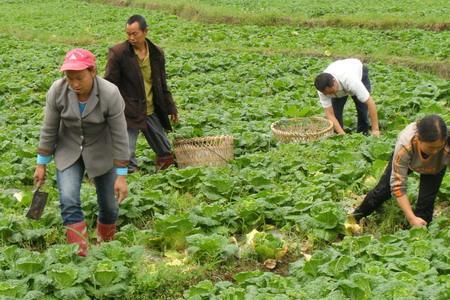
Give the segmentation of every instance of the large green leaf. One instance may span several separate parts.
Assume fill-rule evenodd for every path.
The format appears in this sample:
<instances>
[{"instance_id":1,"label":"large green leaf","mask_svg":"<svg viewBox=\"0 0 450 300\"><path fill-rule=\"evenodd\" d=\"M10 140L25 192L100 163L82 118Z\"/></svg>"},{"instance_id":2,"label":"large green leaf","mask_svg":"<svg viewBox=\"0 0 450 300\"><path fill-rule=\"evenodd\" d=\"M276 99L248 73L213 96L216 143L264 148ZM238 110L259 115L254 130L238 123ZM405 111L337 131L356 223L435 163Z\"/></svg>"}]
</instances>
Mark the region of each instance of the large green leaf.
<instances>
[{"instance_id":1,"label":"large green leaf","mask_svg":"<svg viewBox=\"0 0 450 300\"><path fill-rule=\"evenodd\" d=\"M74 285L77 279L78 275L78 271L76 266L72 264L65 265L59 264L54 264L52 268L47 271L47 275L52 279L54 283L56 288L61 290L70 287Z\"/></svg>"},{"instance_id":2,"label":"large green leaf","mask_svg":"<svg viewBox=\"0 0 450 300\"><path fill-rule=\"evenodd\" d=\"M8 280L4 281L0 281L0 296L8 297L8 296L13 298L18 299L22 298L25 294L27 290L27 286L26 282L18 280Z\"/></svg>"},{"instance_id":3,"label":"large green leaf","mask_svg":"<svg viewBox=\"0 0 450 300\"><path fill-rule=\"evenodd\" d=\"M98 263L97 263L93 270L93 276L95 284L97 284L101 286L108 286L112 284L117 278L119 274L113 262L109 261L102 261Z\"/></svg>"},{"instance_id":4,"label":"large green leaf","mask_svg":"<svg viewBox=\"0 0 450 300\"><path fill-rule=\"evenodd\" d=\"M44 267L44 263L43 263L41 258L35 255L33 256L26 257L22 258L19 258L16 262L16 268L20 271L27 275L28 275L42 271Z\"/></svg>"}]
</instances>

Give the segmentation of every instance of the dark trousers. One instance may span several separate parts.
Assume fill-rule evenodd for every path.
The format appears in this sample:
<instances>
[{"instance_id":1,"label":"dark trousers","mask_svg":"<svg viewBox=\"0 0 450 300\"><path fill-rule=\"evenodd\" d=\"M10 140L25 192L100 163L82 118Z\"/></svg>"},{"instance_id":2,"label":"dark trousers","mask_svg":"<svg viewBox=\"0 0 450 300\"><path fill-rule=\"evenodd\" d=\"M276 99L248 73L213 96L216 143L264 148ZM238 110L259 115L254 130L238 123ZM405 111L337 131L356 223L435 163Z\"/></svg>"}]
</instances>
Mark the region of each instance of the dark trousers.
<instances>
[{"instance_id":1,"label":"dark trousers","mask_svg":"<svg viewBox=\"0 0 450 300\"><path fill-rule=\"evenodd\" d=\"M137 160L135 155L137 139L140 131L143 133L146 140L149 145L158 156L163 156L167 155L171 153L171 145L166 135L163 127L159 119L155 113L151 115L146 117L146 128L142 129L128 128L129 144L130 157L130 161L129 165L133 167L137 167Z\"/></svg>"},{"instance_id":2,"label":"dark trousers","mask_svg":"<svg viewBox=\"0 0 450 300\"><path fill-rule=\"evenodd\" d=\"M356 96L352 96L353 101L355 104L357 112L357 131L367 135L369 131L368 109L367 104L359 101ZM343 128L343 110L345 105L347 101L348 96L337 98L333 98L331 102L332 102L333 111L335 116L342 128ZM369 92L371 92L371 85L368 74L368 68L365 66L363 66L363 73L361 81Z\"/></svg>"},{"instance_id":3,"label":"dark trousers","mask_svg":"<svg viewBox=\"0 0 450 300\"><path fill-rule=\"evenodd\" d=\"M443 179L446 169L445 167L443 170L436 174L421 174L420 176L419 193L418 198L414 212L415 215L423 219L428 223L432 220L435 199ZM369 192L364 199L361 205L354 210L353 214L357 222L362 218L369 215L383 204L387 200L391 198L391 190L390 181L392 169L392 156L380 180L374 189ZM411 169L408 174L412 172Z\"/></svg>"}]
</instances>

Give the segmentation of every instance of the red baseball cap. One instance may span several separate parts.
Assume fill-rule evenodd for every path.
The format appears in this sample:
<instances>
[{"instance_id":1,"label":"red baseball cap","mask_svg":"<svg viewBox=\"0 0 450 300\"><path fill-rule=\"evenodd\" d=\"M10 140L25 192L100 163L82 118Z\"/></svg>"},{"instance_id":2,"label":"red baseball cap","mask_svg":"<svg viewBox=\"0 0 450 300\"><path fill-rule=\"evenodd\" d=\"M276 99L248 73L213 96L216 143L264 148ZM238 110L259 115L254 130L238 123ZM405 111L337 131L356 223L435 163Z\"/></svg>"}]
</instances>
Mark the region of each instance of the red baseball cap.
<instances>
[{"instance_id":1,"label":"red baseball cap","mask_svg":"<svg viewBox=\"0 0 450 300\"><path fill-rule=\"evenodd\" d=\"M89 51L84 49L78 48L71 50L67 53L65 57L64 62L60 69L61 72L69 70L75 70L73 71L83 70L91 67L95 67L95 63L96 59L94 55Z\"/></svg>"}]
</instances>

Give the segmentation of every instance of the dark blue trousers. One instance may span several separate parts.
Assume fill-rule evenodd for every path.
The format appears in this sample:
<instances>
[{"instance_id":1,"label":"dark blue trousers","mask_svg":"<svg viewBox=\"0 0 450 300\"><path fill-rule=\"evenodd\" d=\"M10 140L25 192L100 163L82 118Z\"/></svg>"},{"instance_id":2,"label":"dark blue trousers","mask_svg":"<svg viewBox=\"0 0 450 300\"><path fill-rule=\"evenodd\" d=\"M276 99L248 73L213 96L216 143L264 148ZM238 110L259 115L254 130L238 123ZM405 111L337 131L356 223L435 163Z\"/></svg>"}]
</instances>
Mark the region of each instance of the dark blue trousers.
<instances>
[{"instance_id":1,"label":"dark blue trousers","mask_svg":"<svg viewBox=\"0 0 450 300\"><path fill-rule=\"evenodd\" d=\"M368 109L367 104L359 101L356 96L352 96L353 101L355 104L357 112L357 132L359 132L368 135L369 131ZM331 100L335 116L342 128L344 128L343 123L343 110L345 105L347 101L348 96L338 98L334 98ZM363 66L362 82L369 92L371 92L371 85L368 74L368 68L365 66Z\"/></svg>"}]
</instances>

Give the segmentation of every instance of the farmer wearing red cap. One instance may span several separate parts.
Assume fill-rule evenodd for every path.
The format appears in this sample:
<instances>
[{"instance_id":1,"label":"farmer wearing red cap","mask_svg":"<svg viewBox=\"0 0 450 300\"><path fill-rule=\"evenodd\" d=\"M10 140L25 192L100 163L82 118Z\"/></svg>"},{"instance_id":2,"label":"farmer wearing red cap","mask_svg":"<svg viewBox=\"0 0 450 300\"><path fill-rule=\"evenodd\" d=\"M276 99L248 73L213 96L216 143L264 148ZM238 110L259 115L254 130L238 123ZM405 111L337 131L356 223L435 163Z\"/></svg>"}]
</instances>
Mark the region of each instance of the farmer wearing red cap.
<instances>
[{"instance_id":1,"label":"farmer wearing red cap","mask_svg":"<svg viewBox=\"0 0 450 300\"><path fill-rule=\"evenodd\" d=\"M126 104L125 113L128 129L130 153L130 172L137 170L137 163L135 155L136 143L140 130L156 154L155 165L157 171L167 168L174 163L174 159L169 141L164 130L171 130L170 115L172 122L178 122L178 116L177 109L166 82L165 59L162 50L146 38L148 31L145 18L139 15L134 15L128 19L126 26L126 32L128 36L128 40L110 48L106 68L105 79L117 85Z\"/></svg>"},{"instance_id":2,"label":"farmer wearing red cap","mask_svg":"<svg viewBox=\"0 0 450 300\"><path fill-rule=\"evenodd\" d=\"M44 122L41 130L38 150L37 165L34 175L35 184L39 186L44 183L46 175L46 165L54 158L57 170L57 182L59 193L61 212L63 223L66 227L66 234L68 243L75 243L79 245L78 255L87 256L87 242L88 236L80 201L80 192L82 180L85 172L93 179L96 187L99 210L97 222L97 234L98 240L103 241L111 240L114 236L116 229L115 223L118 215L118 205L127 195L128 191L125 177L129 158L127 133L124 112L125 104L116 86L96 75L95 56L87 50L81 49L75 49L68 52L60 69L66 75L53 83L47 94Z\"/></svg>"}]
</instances>

